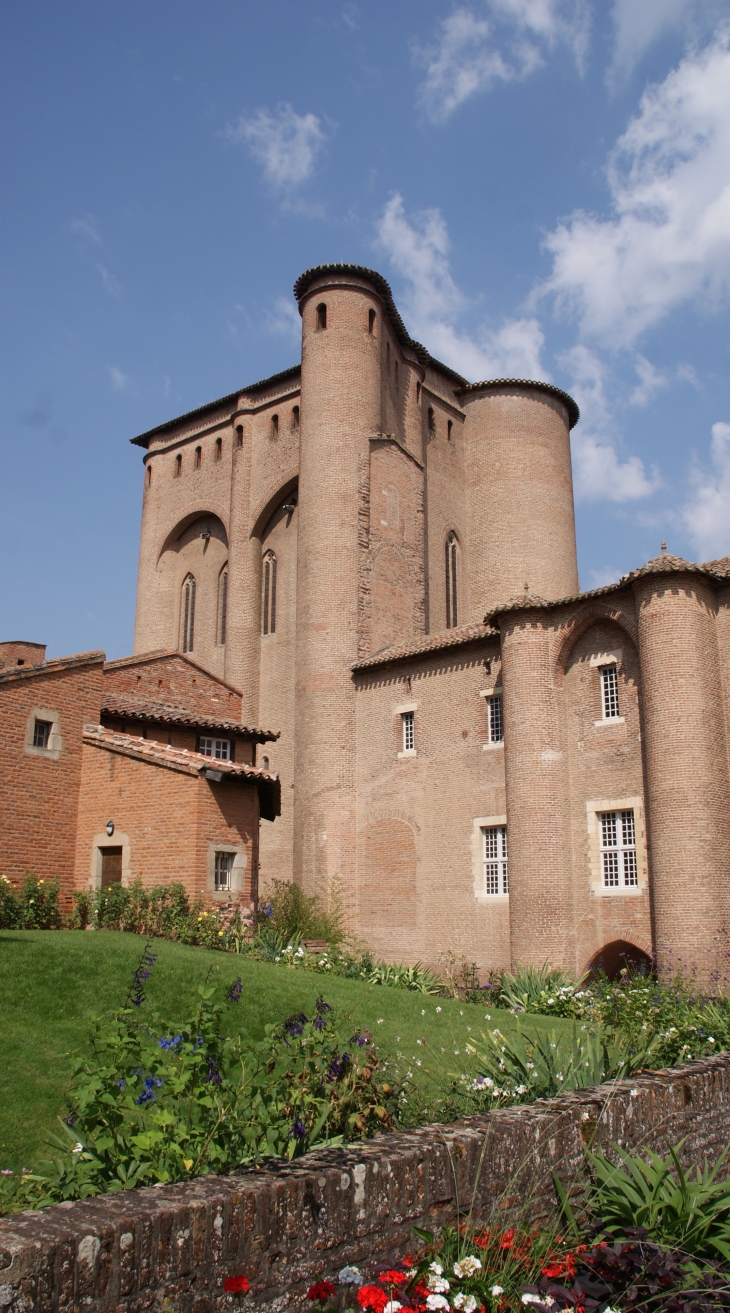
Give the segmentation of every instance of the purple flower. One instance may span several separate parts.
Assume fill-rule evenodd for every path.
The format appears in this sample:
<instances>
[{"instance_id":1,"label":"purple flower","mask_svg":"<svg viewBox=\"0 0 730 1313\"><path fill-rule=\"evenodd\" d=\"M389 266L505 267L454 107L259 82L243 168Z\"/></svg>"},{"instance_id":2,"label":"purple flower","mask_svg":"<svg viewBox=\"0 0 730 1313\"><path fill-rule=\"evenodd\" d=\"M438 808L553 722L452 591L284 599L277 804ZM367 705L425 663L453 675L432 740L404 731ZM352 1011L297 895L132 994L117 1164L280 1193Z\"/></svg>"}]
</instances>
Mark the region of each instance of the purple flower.
<instances>
[{"instance_id":1,"label":"purple flower","mask_svg":"<svg viewBox=\"0 0 730 1313\"><path fill-rule=\"evenodd\" d=\"M331 1082L339 1078L345 1071L348 1066L351 1062L351 1057L349 1053L343 1053L342 1055L334 1054L330 1062L328 1072L326 1076L327 1081Z\"/></svg>"},{"instance_id":2,"label":"purple flower","mask_svg":"<svg viewBox=\"0 0 730 1313\"><path fill-rule=\"evenodd\" d=\"M208 1056L208 1070L205 1079L206 1083L216 1084L221 1083L221 1076L219 1068L214 1058Z\"/></svg>"},{"instance_id":3,"label":"purple flower","mask_svg":"<svg viewBox=\"0 0 730 1313\"><path fill-rule=\"evenodd\" d=\"M158 1046L164 1049L168 1050L176 1048L177 1045L182 1042L182 1036L180 1035L169 1039L162 1037L158 1040Z\"/></svg>"},{"instance_id":4,"label":"purple flower","mask_svg":"<svg viewBox=\"0 0 730 1313\"><path fill-rule=\"evenodd\" d=\"M357 1044L360 1048L366 1045L368 1041L366 1037L358 1033L350 1037L350 1044Z\"/></svg>"},{"instance_id":5,"label":"purple flower","mask_svg":"<svg viewBox=\"0 0 730 1313\"><path fill-rule=\"evenodd\" d=\"M315 1005L317 1013L320 1017L324 1017L328 1013L333 1011L333 1007L325 1001L321 994L317 999Z\"/></svg>"},{"instance_id":6,"label":"purple flower","mask_svg":"<svg viewBox=\"0 0 730 1313\"><path fill-rule=\"evenodd\" d=\"M227 994L228 1000L232 1003L238 1003L240 999L243 989L243 985L240 977L239 976L231 986Z\"/></svg>"},{"instance_id":7,"label":"purple flower","mask_svg":"<svg viewBox=\"0 0 730 1313\"><path fill-rule=\"evenodd\" d=\"M286 1033L291 1037L302 1034L304 1025L308 1023L308 1019L303 1012L298 1014L293 1014L284 1021L283 1026Z\"/></svg>"},{"instance_id":8,"label":"purple flower","mask_svg":"<svg viewBox=\"0 0 730 1313\"><path fill-rule=\"evenodd\" d=\"M288 1136L297 1140L302 1140L306 1138L307 1132L306 1127L300 1119L296 1119L291 1128Z\"/></svg>"}]
</instances>

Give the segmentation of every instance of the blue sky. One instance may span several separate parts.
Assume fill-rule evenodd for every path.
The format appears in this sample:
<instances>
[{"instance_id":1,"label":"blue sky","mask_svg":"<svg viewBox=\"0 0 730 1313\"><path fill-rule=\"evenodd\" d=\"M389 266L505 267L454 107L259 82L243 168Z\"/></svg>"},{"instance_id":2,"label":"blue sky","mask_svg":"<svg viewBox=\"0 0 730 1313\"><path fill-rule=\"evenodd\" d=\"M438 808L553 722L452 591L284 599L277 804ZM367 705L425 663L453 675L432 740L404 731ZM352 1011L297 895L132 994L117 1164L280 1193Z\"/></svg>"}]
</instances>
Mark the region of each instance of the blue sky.
<instances>
[{"instance_id":1,"label":"blue sky","mask_svg":"<svg viewBox=\"0 0 730 1313\"><path fill-rule=\"evenodd\" d=\"M730 552L730 8L727 0L594 0L332 1L82 3L34 0L0 9L0 98L2 109L0 221L1 635L48 642L49 656L103 646L111 657L131 651L141 492L141 453L127 441L137 433L298 360L298 324L290 287L306 266L337 259L368 264L387 276L410 333L470 379L513 375L550 380L574 393L583 412L573 443L582 587L607 582L657 553L663 538L676 553L698 561Z\"/></svg>"}]
</instances>

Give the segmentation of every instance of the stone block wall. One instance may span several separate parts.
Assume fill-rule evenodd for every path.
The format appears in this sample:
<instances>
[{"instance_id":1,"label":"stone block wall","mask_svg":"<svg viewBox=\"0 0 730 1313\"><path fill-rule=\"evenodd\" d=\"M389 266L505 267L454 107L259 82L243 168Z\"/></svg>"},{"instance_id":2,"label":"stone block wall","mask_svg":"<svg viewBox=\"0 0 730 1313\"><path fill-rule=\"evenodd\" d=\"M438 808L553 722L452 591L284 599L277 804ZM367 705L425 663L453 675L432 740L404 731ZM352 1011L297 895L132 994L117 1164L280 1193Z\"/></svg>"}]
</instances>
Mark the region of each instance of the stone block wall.
<instances>
[{"instance_id":1,"label":"stone block wall","mask_svg":"<svg viewBox=\"0 0 730 1313\"><path fill-rule=\"evenodd\" d=\"M233 1305L222 1289L226 1276L246 1274L252 1290L241 1307L278 1313L305 1307L307 1285L353 1262L369 1273L399 1257L412 1245L412 1226L434 1228L463 1219L483 1220L495 1209L506 1225L520 1217L535 1222L553 1207L552 1170L580 1190L584 1147L615 1142L631 1150L652 1147L660 1151L684 1139L681 1155L685 1165L717 1156L730 1139L730 1054L520 1108L505 1109L448 1126L426 1126L412 1132L383 1136L362 1145L312 1154L293 1164L143 1189L9 1217L0 1222L0 1307L8 1313L53 1313L82 1308L90 1313L135 1313L166 1308L177 1313L217 1313Z\"/></svg>"}]
</instances>

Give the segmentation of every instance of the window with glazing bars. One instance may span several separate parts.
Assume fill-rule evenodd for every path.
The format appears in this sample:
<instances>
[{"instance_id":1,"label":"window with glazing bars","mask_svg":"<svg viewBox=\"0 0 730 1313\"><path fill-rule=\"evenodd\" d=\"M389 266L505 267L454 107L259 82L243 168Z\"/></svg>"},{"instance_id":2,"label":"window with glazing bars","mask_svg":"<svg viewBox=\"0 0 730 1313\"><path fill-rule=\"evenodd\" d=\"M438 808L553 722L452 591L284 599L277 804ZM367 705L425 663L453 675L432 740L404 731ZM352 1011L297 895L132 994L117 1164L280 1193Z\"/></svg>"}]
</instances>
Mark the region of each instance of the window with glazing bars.
<instances>
[{"instance_id":1,"label":"window with glazing bars","mask_svg":"<svg viewBox=\"0 0 730 1313\"><path fill-rule=\"evenodd\" d=\"M230 740L208 737L201 737L199 750L201 754L222 760L231 760L231 750Z\"/></svg>"},{"instance_id":2,"label":"window with glazing bars","mask_svg":"<svg viewBox=\"0 0 730 1313\"><path fill-rule=\"evenodd\" d=\"M275 633L276 625L276 597L277 563L275 554L269 551L264 559L263 584L263 635Z\"/></svg>"},{"instance_id":3,"label":"window with glazing bars","mask_svg":"<svg viewBox=\"0 0 730 1313\"><path fill-rule=\"evenodd\" d=\"M225 890L230 890L231 886L231 875L235 854L231 852L225 852L215 851L215 857L214 880L214 887L216 891Z\"/></svg>"},{"instance_id":4,"label":"window with glazing bars","mask_svg":"<svg viewBox=\"0 0 730 1313\"><path fill-rule=\"evenodd\" d=\"M638 883L638 878L635 831L635 818L633 809L599 813L602 883L605 888L636 887Z\"/></svg>"},{"instance_id":5,"label":"window with glazing bars","mask_svg":"<svg viewBox=\"0 0 730 1313\"><path fill-rule=\"evenodd\" d=\"M196 585L193 575L188 575L183 585L182 606L182 640L181 647L183 653L193 652L194 638L195 603Z\"/></svg>"},{"instance_id":6,"label":"window with glazing bars","mask_svg":"<svg viewBox=\"0 0 730 1313\"><path fill-rule=\"evenodd\" d=\"M414 711L402 713L403 752L410 752L415 750L415 740Z\"/></svg>"},{"instance_id":7,"label":"window with glazing bars","mask_svg":"<svg viewBox=\"0 0 730 1313\"><path fill-rule=\"evenodd\" d=\"M50 736L52 728L52 722L36 719L34 723L33 740L33 746L44 749L48 748Z\"/></svg>"},{"instance_id":8,"label":"window with glazing bars","mask_svg":"<svg viewBox=\"0 0 730 1313\"><path fill-rule=\"evenodd\" d=\"M601 683L602 719L611 719L618 718L620 714L619 707L617 665L608 665L599 668Z\"/></svg>"},{"instance_id":9,"label":"window with glazing bars","mask_svg":"<svg viewBox=\"0 0 730 1313\"><path fill-rule=\"evenodd\" d=\"M457 580L458 558L458 541L453 531L447 537L445 549L446 581L446 629L456 627L458 623L458 601Z\"/></svg>"},{"instance_id":10,"label":"window with glazing bars","mask_svg":"<svg viewBox=\"0 0 730 1313\"><path fill-rule=\"evenodd\" d=\"M507 826L482 827L483 845L484 892L487 896L505 895L509 893L507 850Z\"/></svg>"},{"instance_id":11,"label":"window with glazing bars","mask_svg":"<svg viewBox=\"0 0 730 1313\"><path fill-rule=\"evenodd\" d=\"M489 743L498 743L503 741L503 732L502 699L501 695L495 695L488 698L489 738Z\"/></svg>"}]
</instances>

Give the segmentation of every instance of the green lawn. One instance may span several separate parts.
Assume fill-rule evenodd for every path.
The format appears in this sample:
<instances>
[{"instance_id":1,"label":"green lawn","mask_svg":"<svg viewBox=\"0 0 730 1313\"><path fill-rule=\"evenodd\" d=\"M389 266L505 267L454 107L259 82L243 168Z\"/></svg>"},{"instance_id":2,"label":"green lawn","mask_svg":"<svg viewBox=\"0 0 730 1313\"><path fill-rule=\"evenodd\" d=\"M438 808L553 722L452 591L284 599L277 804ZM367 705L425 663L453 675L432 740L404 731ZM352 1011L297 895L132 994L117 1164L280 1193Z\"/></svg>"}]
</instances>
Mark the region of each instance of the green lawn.
<instances>
[{"instance_id":1,"label":"green lawn","mask_svg":"<svg viewBox=\"0 0 730 1313\"><path fill-rule=\"evenodd\" d=\"M0 990L3 1046L0 1073L0 1165L5 1168L31 1167L43 1157L46 1131L55 1129L56 1117L63 1112L68 1068L66 1055L87 1045L90 1020L95 1014L121 1006L144 943L140 937L109 932L40 931L1 931L0 936ZM266 1023L279 1021L294 1011L309 1011L320 993L355 1024L369 1027L381 1051L419 1083L419 1102L429 1104L447 1084L451 1073L467 1070L464 1054L466 1040L497 1024L505 1033L520 1023L508 1013L494 1009L272 965L159 940L154 947L159 956L148 985L149 1002L174 1022L193 1004L196 989L208 972L226 988L239 974L245 986L240 1004L229 1011L230 1024L257 1039ZM569 1023L534 1016L529 1023L531 1030L569 1027Z\"/></svg>"}]
</instances>

